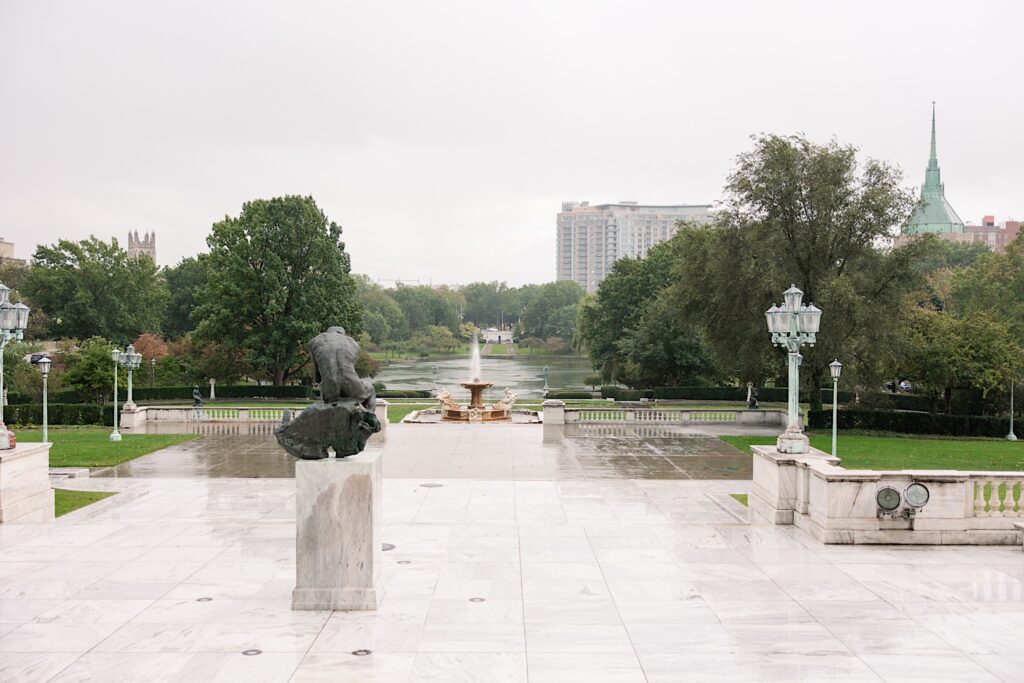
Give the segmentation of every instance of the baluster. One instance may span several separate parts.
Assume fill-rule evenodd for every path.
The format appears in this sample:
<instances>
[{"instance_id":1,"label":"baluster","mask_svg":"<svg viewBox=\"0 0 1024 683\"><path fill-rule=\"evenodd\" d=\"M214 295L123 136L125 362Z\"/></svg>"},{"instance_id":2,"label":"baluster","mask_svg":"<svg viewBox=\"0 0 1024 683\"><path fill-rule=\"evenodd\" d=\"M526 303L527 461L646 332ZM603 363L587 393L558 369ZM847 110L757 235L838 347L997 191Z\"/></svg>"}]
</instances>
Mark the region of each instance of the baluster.
<instances>
[{"instance_id":1,"label":"baluster","mask_svg":"<svg viewBox=\"0 0 1024 683\"><path fill-rule=\"evenodd\" d=\"M991 517L997 516L998 504L998 482L994 480L988 480L988 491L986 497L986 505L987 509L986 516Z\"/></svg>"},{"instance_id":2,"label":"baluster","mask_svg":"<svg viewBox=\"0 0 1024 683\"><path fill-rule=\"evenodd\" d=\"M975 517L981 517L985 516L985 511L984 480L980 479L974 479L973 482L974 491L973 506Z\"/></svg>"},{"instance_id":3,"label":"baluster","mask_svg":"<svg viewBox=\"0 0 1024 683\"><path fill-rule=\"evenodd\" d=\"M1024 480L1018 480L1014 486L1017 498L1016 501L1016 517L1024 517Z\"/></svg>"}]
</instances>

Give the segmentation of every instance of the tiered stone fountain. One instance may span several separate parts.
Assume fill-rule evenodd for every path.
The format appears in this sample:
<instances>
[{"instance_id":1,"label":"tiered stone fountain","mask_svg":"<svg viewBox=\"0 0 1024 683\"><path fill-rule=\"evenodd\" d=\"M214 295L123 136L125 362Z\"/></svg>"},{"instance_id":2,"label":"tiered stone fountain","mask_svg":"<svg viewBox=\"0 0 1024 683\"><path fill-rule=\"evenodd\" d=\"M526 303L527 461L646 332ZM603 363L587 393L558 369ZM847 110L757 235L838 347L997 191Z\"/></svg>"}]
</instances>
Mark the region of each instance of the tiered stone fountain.
<instances>
[{"instance_id":1,"label":"tiered stone fountain","mask_svg":"<svg viewBox=\"0 0 1024 683\"><path fill-rule=\"evenodd\" d=\"M512 417L512 406L516 398L515 394L506 388L505 398L494 404L484 404L483 391L494 384L482 381L480 352L477 334L473 333L470 368L470 381L460 384L471 392L469 405L461 405L452 400L450 394L445 391L438 393L438 399L442 405L442 420L457 422L483 422L510 421Z\"/></svg>"}]
</instances>

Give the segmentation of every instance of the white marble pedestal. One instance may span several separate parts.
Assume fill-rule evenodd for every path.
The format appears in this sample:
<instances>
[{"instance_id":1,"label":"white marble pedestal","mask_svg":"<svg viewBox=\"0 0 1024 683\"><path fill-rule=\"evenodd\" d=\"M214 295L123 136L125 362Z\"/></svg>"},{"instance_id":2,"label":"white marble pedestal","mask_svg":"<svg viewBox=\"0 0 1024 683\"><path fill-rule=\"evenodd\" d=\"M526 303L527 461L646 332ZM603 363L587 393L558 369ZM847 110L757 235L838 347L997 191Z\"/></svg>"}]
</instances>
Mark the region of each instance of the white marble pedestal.
<instances>
[{"instance_id":1,"label":"white marble pedestal","mask_svg":"<svg viewBox=\"0 0 1024 683\"><path fill-rule=\"evenodd\" d=\"M363 453L343 459L300 460L296 464L296 543L297 579L291 607L296 610L376 610L380 596L382 493L381 452Z\"/></svg>"},{"instance_id":2,"label":"white marble pedestal","mask_svg":"<svg viewBox=\"0 0 1024 683\"><path fill-rule=\"evenodd\" d=\"M10 450L0 450L0 523L40 523L54 520L54 493L49 481L49 457L50 443L20 443Z\"/></svg>"}]
</instances>

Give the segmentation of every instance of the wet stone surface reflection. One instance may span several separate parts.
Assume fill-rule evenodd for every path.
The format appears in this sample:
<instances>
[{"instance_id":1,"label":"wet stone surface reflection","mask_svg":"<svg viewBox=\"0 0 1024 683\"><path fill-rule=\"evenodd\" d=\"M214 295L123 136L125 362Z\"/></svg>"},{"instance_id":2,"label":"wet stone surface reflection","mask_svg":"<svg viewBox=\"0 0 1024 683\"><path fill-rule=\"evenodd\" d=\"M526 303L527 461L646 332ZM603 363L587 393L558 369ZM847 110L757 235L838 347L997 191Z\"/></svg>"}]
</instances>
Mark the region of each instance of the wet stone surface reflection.
<instances>
[{"instance_id":1,"label":"wet stone surface reflection","mask_svg":"<svg viewBox=\"0 0 1024 683\"><path fill-rule=\"evenodd\" d=\"M384 450L384 475L392 478L455 479L460 478L528 480L608 478L644 479L751 479L751 458L723 442L705 428L670 426L583 425L555 426L503 424L391 424ZM134 477L200 477L289 478L294 476L294 461L275 443L270 424L209 423L198 425L159 425L160 431L195 431L203 438L171 447L118 466L93 472L93 476ZM743 433L771 433L746 429Z\"/></svg>"}]
</instances>

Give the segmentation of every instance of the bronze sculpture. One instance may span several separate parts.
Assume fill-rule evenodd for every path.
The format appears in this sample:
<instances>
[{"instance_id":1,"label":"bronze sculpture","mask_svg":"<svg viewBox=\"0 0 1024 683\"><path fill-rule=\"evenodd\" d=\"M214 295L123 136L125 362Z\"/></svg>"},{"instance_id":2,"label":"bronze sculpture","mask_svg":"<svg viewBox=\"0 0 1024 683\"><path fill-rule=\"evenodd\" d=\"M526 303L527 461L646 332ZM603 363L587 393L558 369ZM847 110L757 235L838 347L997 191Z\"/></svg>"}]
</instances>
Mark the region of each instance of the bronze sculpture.
<instances>
[{"instance_id":1,"label":"bronze sculpture","mask_svg":"<svg viewBox=\"0 0 1024 683\"><path fill-rule=\"evenodd\" d=\"M359 354L359 344L346 334L343 327L332 327L310 340L309 348L313 363L314 382L320 384L320 400L301 411L293 420L289 413L283 416L282 423L274 432L280 445L293 456L304 459L320 459L329 457L329 449L333 448L336 457L341 458L362 452L369 437L382 429L375 412L375 392L371 383L359 377L354 366Z\"/></svg>"}]
</instances>

